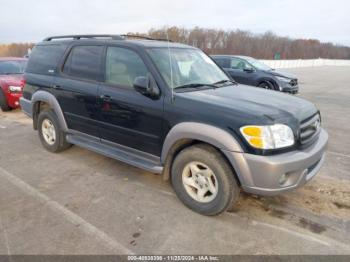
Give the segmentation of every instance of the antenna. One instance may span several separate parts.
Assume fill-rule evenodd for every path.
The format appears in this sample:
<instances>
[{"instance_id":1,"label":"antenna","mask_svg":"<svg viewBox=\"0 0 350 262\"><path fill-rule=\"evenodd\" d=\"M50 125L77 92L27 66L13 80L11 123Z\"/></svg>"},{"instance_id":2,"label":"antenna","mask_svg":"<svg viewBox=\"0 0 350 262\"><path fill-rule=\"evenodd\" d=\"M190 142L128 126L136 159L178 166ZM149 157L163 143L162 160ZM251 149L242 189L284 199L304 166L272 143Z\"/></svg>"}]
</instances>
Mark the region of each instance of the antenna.
<instances>
[{"instance_id":1,"label":"antenna","mask_svg":"<svg viewBox=\"0 0 350 262\"><path fill-rule=\"evenodd\" d=\"M171 95L171 100L173 103L174 99L173 80L173 78L172 61L170 48L169 44L169 40L168 31L166 31L166 36L168 41L167 42L168 53L170 69L170 79Z\"/></svg>"}]
</instances>

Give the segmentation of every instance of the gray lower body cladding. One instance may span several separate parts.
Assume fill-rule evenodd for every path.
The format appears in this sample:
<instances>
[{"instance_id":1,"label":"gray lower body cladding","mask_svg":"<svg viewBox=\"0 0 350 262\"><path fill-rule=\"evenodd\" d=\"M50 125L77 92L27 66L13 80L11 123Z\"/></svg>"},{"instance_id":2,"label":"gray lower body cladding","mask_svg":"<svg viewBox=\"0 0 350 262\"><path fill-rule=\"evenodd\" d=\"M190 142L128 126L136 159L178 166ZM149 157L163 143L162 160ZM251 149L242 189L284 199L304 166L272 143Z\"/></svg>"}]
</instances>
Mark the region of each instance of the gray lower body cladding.
<instances>
[{"instance_id":1,"label":"gray lower body cladding","mask_svg":"<svg viewBox=\"0 0 350 262\"><path fill-rule=\"evenodd\" d=\"M326 148L328 139L328 135L326 131L322 129L318 139L313 145L303 150L294 151L277 155L269 156L262 156L236 152L224 151L224 152L234 167L241 184L243 190L249 193L261 195L275 195L298 187L303 185L314 177L320 169L324 161Z\"/></svg>"},{"instance_id":2,"label":"gray lower body cladding","mask_svg":"<svg viewBox=\"0 0 350 262\"><path fill-rule=\"evenodd\" d=\"M32 118L32 105L31 101L26 99L22 97L20 99L20 105L22 110L25 114L31 118Z\"/></svg>"}]
</instances>

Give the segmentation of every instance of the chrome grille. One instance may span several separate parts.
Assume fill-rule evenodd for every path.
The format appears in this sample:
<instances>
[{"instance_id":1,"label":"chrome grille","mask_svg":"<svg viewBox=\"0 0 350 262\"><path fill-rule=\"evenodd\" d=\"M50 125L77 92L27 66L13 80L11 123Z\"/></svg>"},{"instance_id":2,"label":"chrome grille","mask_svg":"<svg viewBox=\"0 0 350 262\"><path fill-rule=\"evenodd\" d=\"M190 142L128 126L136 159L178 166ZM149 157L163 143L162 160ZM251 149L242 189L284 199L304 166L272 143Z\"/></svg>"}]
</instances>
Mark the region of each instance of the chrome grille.
<instances>
[{"instance_id":1,"label":"chrome grille","mask_svg":"<svg viewBox=\"0 0 350 262\"><path fill-rule=\"evenodd\" d=\"M319 135L321 123L320 116L318 113L302 121L300 125L300 140L301 144L307 144L317 136Z\"/></svg>"}]
</instances>

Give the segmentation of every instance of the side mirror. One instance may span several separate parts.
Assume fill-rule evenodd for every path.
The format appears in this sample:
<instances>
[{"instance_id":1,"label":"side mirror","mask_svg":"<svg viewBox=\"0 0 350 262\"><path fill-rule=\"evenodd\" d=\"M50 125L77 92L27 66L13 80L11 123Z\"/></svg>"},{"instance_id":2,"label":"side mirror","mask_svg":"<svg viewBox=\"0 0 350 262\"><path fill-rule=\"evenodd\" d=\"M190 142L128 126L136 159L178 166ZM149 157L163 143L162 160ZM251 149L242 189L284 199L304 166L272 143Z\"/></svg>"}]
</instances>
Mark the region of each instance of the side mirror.
<instances>
[{"instance_id":1,"label":"side mirror","mask_svg":"<svg viewBox=\"0 0 350 262\"><path fill-rule=\"evenodd\" d=\"M133 85L136 91L146 96L153 98L158 98L160 93L158 88L155 82L151 77L139 76L134 79Z\"/></svg>"},{"instance_id":2,"label":"side mirror","mask_svg":"<svg viewBox=\"0 0 350 262\"><path fill-rule=\"evenodd\" d=\"M248 73L252 73L256 70L253 68L244 68L243 71Z\"/></svg>"}]
</instances>

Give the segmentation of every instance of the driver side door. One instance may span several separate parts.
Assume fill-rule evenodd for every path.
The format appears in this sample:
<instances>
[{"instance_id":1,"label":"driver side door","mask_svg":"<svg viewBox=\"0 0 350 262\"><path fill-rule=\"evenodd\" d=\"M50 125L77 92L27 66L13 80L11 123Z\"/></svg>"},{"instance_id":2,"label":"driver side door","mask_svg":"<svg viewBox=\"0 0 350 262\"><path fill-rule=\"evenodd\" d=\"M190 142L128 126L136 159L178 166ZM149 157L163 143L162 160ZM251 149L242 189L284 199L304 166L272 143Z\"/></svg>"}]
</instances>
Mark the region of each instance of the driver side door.
<instances>
[{"instance_id":1,"label":"driver side door","mask_svg":"<svg viewBox=\"0 0 350 262\"><path fill-rule=\"evenodd\" d=\"M251 65L249 63L242 59L236 58L231 58L230 60L228 72L238 83L249 85L255 85L254 75L255 71L248 71L249 69L253 69Z\"/></svg>"}]
</instances>

